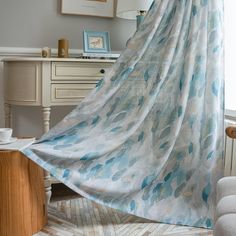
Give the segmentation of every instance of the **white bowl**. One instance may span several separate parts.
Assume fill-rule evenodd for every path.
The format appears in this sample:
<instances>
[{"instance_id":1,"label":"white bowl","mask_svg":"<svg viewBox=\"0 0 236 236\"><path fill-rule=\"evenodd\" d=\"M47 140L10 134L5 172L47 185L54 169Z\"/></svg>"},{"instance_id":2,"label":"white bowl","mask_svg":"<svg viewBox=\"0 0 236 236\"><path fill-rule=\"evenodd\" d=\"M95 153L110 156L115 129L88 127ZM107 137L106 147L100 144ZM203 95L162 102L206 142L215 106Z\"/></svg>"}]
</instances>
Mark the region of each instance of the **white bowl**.
<instances>
[{"instance_id":1,"label":"white bowl","mask_svg":"<svg viewBox=\"0 0 236 236\"><path fill-rule=\"evenodd\" d=\"M0 142L5 142L10 140L12 135L13 130L10 128L0 128Z\"/></svg>"}]
</instances>

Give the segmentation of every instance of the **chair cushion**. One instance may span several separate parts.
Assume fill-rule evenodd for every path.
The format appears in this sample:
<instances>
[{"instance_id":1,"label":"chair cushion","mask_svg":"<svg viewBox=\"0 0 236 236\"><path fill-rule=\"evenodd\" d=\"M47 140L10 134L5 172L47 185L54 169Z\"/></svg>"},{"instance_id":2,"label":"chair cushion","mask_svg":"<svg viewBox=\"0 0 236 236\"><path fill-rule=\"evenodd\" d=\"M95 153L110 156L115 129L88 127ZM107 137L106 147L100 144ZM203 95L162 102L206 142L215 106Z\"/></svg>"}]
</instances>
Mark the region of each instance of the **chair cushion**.
<instances>
[{"instance_id":1,"label":"chair cushion","mask_svg":"<svg viewBox=\"0 0 236 236\"><path fill-rule=\"evenodd\" d=\"M232 214L230 213L236 214L236 195L229 195L231 196L226 196L221 199L218 203L216 209L216 219L217 219L223 215L228 214ZM235 223L236 225L236 222Z\"/></svg>"},{"instance_id":2,"label":"chair cushion","mask_svg":"<svg viewBox=\"0 0 236 236\"><path fill-rule=\"evenodd\" d=\"M214 229L214 236L235 236L236 234L236 214L228 214L221 216L216 222Z\"/></svg>"},{"instance_id":3,"label":"chair cushion","mask_svg":"<svg viewBox=\"0 0 236 236\"><path fill-rule=\"evenodd\" d=\"M223 198L225 196L232 195L236 195L236 176L232 176L228 177L225 177L219 180L217 184L217 202L219 202L221 198Z\"/></svg>"}]
</instances>

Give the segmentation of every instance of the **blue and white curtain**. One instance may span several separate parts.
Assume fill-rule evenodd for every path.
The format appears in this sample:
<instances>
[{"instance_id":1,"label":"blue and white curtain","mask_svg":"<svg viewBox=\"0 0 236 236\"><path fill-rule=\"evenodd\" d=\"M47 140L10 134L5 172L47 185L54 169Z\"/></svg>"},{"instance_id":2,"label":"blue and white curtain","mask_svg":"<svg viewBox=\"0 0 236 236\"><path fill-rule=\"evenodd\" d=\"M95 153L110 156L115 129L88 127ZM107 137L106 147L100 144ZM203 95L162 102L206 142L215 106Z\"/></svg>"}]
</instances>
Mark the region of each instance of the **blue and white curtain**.
<instances>
[{"instance_id":1,"label":"blue and white curtain","mask_svg":"<svg viewBox=\"0 0 236 236\"><path fill-rule=\"evenodd\" d=\"M213 223L216 181L222 176L223 162L223 113L224 108L223 95L223 0L156 0L152 5L143 23L129 42L127 47L108 74L98 83L96 89L74 110L35 144L24 150L26 155L72 189L89 199L123 211L160 222L211 228Z\"/></svg>"}]
</instances>

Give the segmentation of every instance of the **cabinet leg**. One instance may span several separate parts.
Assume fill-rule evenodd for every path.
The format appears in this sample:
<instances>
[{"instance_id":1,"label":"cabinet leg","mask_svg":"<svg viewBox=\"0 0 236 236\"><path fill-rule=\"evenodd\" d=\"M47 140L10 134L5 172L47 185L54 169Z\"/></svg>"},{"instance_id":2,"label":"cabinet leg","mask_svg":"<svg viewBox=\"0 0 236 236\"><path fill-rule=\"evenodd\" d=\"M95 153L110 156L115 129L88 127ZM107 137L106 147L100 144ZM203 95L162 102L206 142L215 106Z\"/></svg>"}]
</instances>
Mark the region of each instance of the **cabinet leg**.
<instances>
[{"instance_id":1,"label":"cabinet leg","mask_svg":"<svg viewBox=\"0 0 236 236\"><path fill-rule=\"evenodd\" d=\"M43 132L45 133L49 131L50 125L50 118L51 108L49 107L43 107Z\"/></svg>"},{"instance_id":2,"label":"cabinet leg","mask_svg":"<svg viewBox=\"0 0 236 236\"><path fill-rule=\"evenodd\" d=\"M4 104L5 116L5 127L11 128L12 126L12 114L11 105L6 103Z\"/></svg>"},{"instance_id":3,"label":"cabinet leg","mask_svg":"<svg viewBox=\"0 0 236 236\"><path fill-rule=\"evenodd\" d=\"M51 184L50 173L46 171L44 171L44 184L46 196L46 200L47 204L49 204L52 192L51 191ZM45 133L49 131L50 125L50 114L51 108L49 107L43 107L43 132Z\"/></svg>"},{"instance_id":4,"label":"cabinet leg","mask_svg":"<svg viewBox=\"0 0 236 236\"><path fill-rule=\"evenodd\" d=\"M49 204L52 193L51 188L51 182L50 173L44 170L44 184L46 199L46 203Z\"/></svg>"}]
</instances>

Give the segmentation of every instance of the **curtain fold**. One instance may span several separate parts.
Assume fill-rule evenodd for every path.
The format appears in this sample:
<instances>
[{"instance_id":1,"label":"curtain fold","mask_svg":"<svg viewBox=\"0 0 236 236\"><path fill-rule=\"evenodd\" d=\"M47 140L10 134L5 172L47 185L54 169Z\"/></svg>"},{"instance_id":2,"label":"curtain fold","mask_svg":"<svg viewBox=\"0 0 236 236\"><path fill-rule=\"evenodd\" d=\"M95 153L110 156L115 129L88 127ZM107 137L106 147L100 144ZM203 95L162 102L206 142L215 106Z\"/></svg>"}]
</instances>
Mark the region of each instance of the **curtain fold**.
<instances>
[{"instance_id":1,"label":"curtain fold","mask_svg":"<svg viewBox=\"0 0 236 236\"><path fill-rule=\"evenodd\" d=\"M224 113L223 34L223 0L155 0L152 5L144 21L129 42L126 48L112 68L98 84L88 97L83 100L79 105L58 124L47 133L35 144L24 150L24 154L44 168L66 185L83 196L95 201L131 214L161 222L209 228L213 227L213 219L215 207L215 190L216 182L223 174Z\"/></svg>"}]
</instances>

